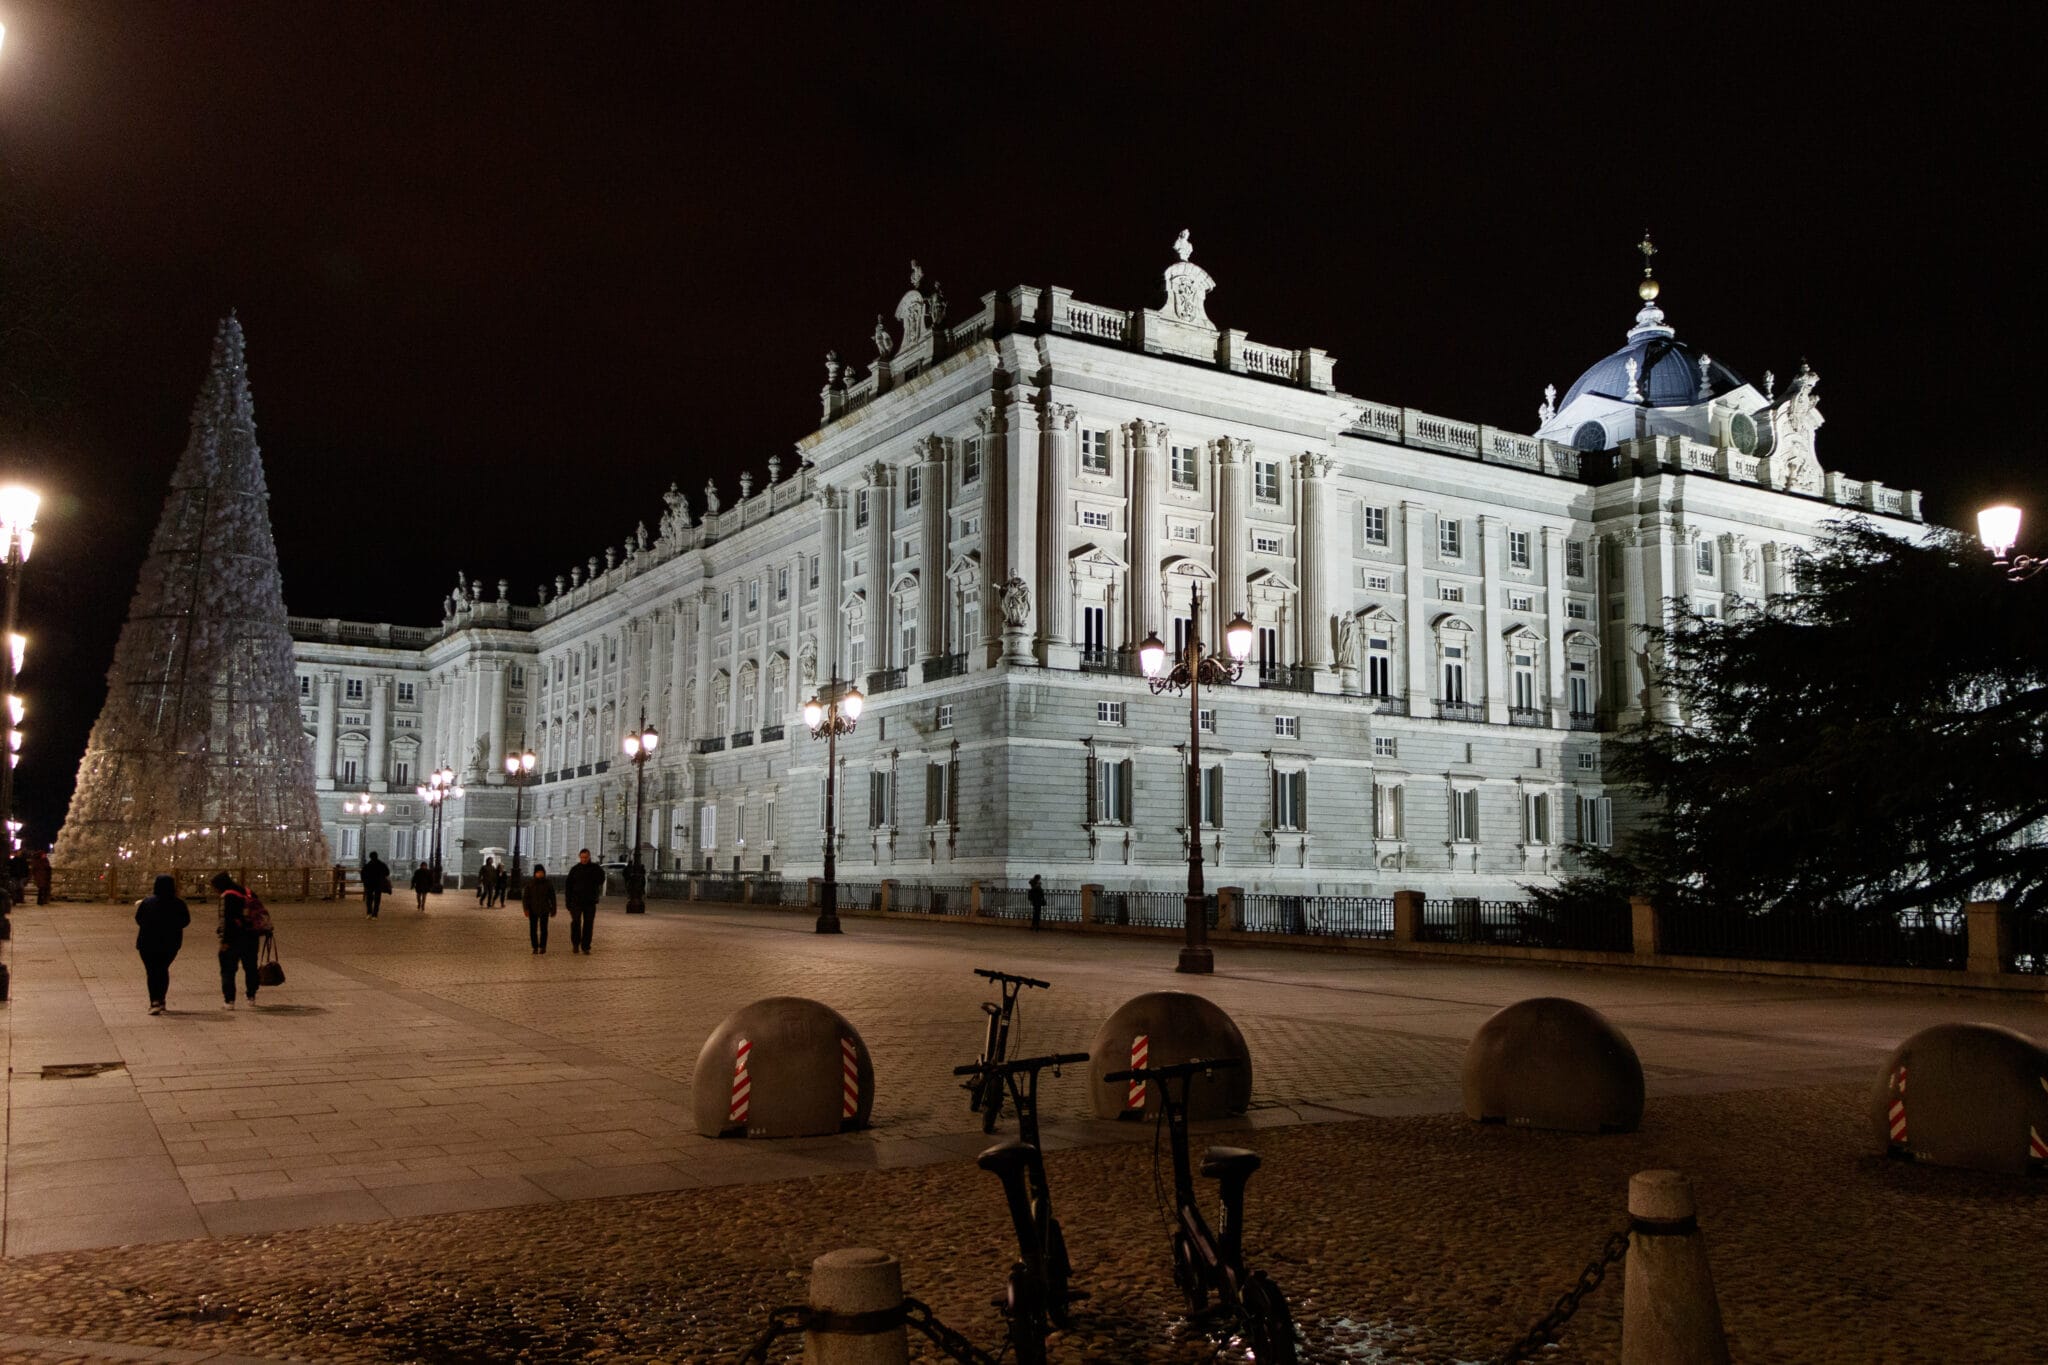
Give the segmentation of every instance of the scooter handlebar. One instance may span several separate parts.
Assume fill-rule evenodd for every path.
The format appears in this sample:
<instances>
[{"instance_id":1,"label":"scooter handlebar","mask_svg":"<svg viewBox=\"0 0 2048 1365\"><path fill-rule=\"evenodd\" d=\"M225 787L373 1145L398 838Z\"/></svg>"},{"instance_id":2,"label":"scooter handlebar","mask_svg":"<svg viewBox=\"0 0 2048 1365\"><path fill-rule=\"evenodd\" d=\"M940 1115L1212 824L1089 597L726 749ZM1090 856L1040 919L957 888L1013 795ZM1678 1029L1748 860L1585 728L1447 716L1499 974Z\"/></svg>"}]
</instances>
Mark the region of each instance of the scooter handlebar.
<instances>
[{"instance_id":1,"label":"scooter handlebar","mask_svg":"<svg viewBox=\"0 0 2048 1365\"><path fill-rule=\"evenodd\" d=\"M974 974L995 981L1013 982L1023 986L1049 989L1050 983L1046 981L1008 973L986 969L974 969Z\"/></svg>"},{"instance_id":2,"label":"scooter handlebar","mask_svg":"<svg viewBox=\"0 0 2048 1365\"><path fill-rule=\"evenodd\" d=\"M1176 1078L1219 1069L1229 1069L1243 1066L1242 1060L1233 1058L1204 1059L1155 1067L1133 1068L1107 1073L1103 1079L1107 1082L1137 1080L1146 1081Z\"/></svg>"},{"instance_id":3,"label":"scooter handlebar","mask_svg":"<svg viewBox=\"0 0 2048 1365\"><path fill-rule=\"evenodd\" d=\"M1058 1066L1083 1063L1089 1060L1090 1054L1082 1053L1050 1054L1029 1058L1006 1061L991 1067L987 1064L979 1062L954 1068L953 1074L960 1076L985 1073L991 1070L1001 1073L1012 1073L1040 1069L1046 1066Z\"/></svg>"}]
</instances>

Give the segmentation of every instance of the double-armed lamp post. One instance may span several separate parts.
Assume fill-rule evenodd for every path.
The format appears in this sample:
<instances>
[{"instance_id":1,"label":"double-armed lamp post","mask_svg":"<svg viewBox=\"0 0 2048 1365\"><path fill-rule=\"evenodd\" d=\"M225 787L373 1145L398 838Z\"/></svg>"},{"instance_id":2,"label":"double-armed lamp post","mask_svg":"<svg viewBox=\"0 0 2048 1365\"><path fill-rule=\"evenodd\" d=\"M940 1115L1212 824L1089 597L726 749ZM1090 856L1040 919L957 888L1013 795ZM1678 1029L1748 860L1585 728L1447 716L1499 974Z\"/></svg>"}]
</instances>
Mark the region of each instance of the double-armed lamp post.
<instances>
[{"instance_id":1,"label":"double-armed lamp post","mask_svg":"<svg viewBox=\"0 0 2048 1365\"><path fill-rule=\"evenodd\" d=\"M40 502L39 494L18 484L0 488L0 552L4 552L4 626L0 626L0 693L9 708L6 761L0 764L0 819L6 830L6 853L13 852L18 827L13 819L13 768L18 764L22 742L22 704L14 689L24 660L25 641L16 631L21 573L34 544L34 526Z\"/></svg>"},{"instance_id":2,"label":"double-armed lamp post","mask_svg":"<svg viewBox=\"0 0 2048 1365\"><path fill-rule=\"evenodd\" d=\"M360 815L360 829L358 853L359 868L366 862L368 857L367 836L369 818L373 814L382 815L386 809L385 803L374 800L370 792L366 791L352 800L344 802L343 809L347 813Z\"/></svg>"},{"instance_id":3,"label":"double-armed lamp post","mask_svg":"<svg viewBox=\"0 0 2048 1365\"><path fill-rule=\"evenodd\" d=\"M512 828L511 867L510 875L515 886L519 882L520 840L523 811L523 792L537 764L536 756L529 750L508 754L504 757L504 765L509 781L515 788L515 814Z\"/></svg>"},{"instance_id":4,"label":"double-armed lamp post","mask_svg":"<svg viewBox=\"0 0 2048 1365\"><path fill-rule=\"evenodd\" d=\"M646 870L641 858L644 804L644 771L646 763L656 751L660 738L657 731L646 723L643 710L638 733L626 735L622 742L623 752L632 763L636 771L633 850L626 873L628 892L626 913L645 913L644 895Z\"/></svg>"},{"instance_id":5,"label":"double-armed lamp post","mask_svg":"<svg viewBox=\"0 0 2048 1365\"><path fill-rule=\"evenodd\" d=\"M442 808L447 801L465 796L464 789L457 784L454 770L444 767L430 774L427 784L416 786L416 794L432 808L434 815L432 862L435 890L438 894L443 888L442 835Z\"/></svg>"},{"instance_id":6,"label":"double-armed lamp post","mask_svg":"<svg viewBox=\"0 0 2048 1365\"><path fill-rule=\"evenodd\" d=\"M843 733L852 734L864 707L865 696L850 682L843 683L835 678L803 705L802 714L813 739L825 738L828 746L824 820L823 880L820 893L820 909L814 930L819 934L842 932L837 911L836 860L836 738Z\"/></svg>"},{"instance_id":7,"label":"double-armed lamp post","mask_svg":"<svg viewBox=\"0 0 2048 1365\"><path fill-rule=\"evenodd\" d=\"M1177 972L1203 974L1213 972L1213 953L1208 943L1201 839L1200 692L1202 685L1223 686L1236 682L1249 655L1255 628L1239 612L1224 629L1228 655L1203 656L1200 636L1201 600L1199 585L1191 583L1190 617L1178 655L1168 667L1168 648L1154 632L1139 647L1140 667L1154 695L1186 690L1190 704L1190 752L1187 770L1187 806L1188 888L1185 903L1185 942L1180 951Z\"/></svg>"},{"instance_id":8,"label":"double-armed lamp post","mask_svg":"<svg viewBox=\"0 0 2048 1365\"><path fill-rule=\"evenodd\" d=\"M2017 543L2022 514L2018 506L2001 505L1984 508L1978 514L1979 540L1992 553L1995 565L2006 570L2008 578L2016 582L2030 578L2041 572L2048 562L2038 557L2011 553Z\"/></svg>"}]
</instances>

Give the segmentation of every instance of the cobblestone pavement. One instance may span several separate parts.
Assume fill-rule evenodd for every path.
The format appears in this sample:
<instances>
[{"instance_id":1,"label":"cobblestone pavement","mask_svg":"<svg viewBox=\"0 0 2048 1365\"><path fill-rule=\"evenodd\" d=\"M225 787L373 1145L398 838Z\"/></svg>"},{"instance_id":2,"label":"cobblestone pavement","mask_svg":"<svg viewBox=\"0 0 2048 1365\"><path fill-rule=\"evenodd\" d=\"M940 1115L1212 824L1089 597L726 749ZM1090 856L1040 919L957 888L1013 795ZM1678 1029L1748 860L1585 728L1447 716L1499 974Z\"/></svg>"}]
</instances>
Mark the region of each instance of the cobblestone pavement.
<instances>
[{"instance_id":1,"label":"cobblestone pavement","mask_svg":"<svg viewBox=\"0 0 2048 1365\"><path fill-rule=\"evenodd\" d=\"M1214 979L1176 977L1169 943L858 920L841 939L820 939L794 914L698 909L600 917L595 955L529 954L518 914L450 895L425 915L393 904L376 923L341 905L279 910L290 981L255 1010L221 1010L204 929L173 971L172 1015L148 1017L126 909L64 906L16 911L13 1003L0 1012L9 1051L0 1334L5 1359L116 1358L102 1342L231 1355L330 1359L717 1358L768 1303L798 1300L810 1257L855 1239L899 1251L911 1289L986 1342L1009 1239L992 1183L966 1160L983 1140L948 1072L979 1048L978 965L1007 966L1056 983L1026 1000L1025 1049L1081 1049L1113 1006L1139 990L1195 987L1234 1014L1255 1054L1253 1243L1298 1302L1318 1360L1482 1358L1542 1311L1618 1215L1629 1171L1668 1163L1697 1177L1738 1359L2048 1360L2048 1343L2022 1310L2044 1235L2042 1190L1871 1158L1857 1114L1863 1084L1896 1040L1940 1019L1988 1019L2040 1033L2036 1003L1661 976L1229 948ZM687 1082L701 1039L739 1003L782 992L825 999L863 1031L880 1078L871 1132L795 1143L713 1143L690 1129ZM1087 1119L1078 1084L1049 1082L1048 1160L1082 1275L1099 1289L1095 1317L1060 1360L1206 1359L1205 1338L1176 1339L1145 1135ZM1592 1140L1480 1129L1453 1117L1457 1068L1471 1030L1498 1006L1534 994L1570 994L1604 1010L1634 1038L1650 1076L1651 1112L1640 1135ZM1611 1357L1620 1296L1606 1289L1575 1325L1566 1359ZM92 1078L43 1079L59 1063L118 1063Z\"/></svg>"}]
</instances>

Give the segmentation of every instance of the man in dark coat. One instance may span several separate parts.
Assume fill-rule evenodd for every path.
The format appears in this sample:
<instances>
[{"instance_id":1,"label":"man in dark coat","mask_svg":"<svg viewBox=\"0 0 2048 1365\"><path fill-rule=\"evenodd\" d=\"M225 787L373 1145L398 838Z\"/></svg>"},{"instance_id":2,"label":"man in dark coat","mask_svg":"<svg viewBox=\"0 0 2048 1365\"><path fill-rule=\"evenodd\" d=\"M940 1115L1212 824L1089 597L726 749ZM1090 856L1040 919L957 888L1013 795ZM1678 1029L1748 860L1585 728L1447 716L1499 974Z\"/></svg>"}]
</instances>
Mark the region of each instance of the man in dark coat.
<instances>
[{"instance_id":1,"label":"man in dark coat","mask_svg":"<svg viewBox=\"0 0 2048 1365\"><path fill-rule=\"evenodd\" d=\"M424 912L427 908L427 896L433 889L434 883L431 868L425 863L420 863L415 869L410 881L411 888L416 894L418 909Z\"/></svg>"},{"instance_id":2,"label":"man in dark coat","mask_svg":"<svg viewBox=\"0 0 2048 1365\"><path fill-rule=\"evenodd\" d=\"M177 896L175 879L168 874L155 877L153 895L138 902L134 918L138 928L136 948L144 964L151 1015L162 1015L166 1009L170 965L181 949L183 929L190 924L189 907Z\"/></svg>"},{"instance_id":3,"label":"man in dark coat","mask_svg":"<svg viewBox=\"0 0 2048 1365\"><path fill-rule=\"evenodd\" d=\"M1046 899L1041 876L1034 873L1028 884L1027 897L1031 910L1031 929L1035 932L1039 930Z\"/></svg>"},{"instance_id":4,"label":"man in dark coat","mask_svg":"<svg viewBox=\"0 0 2048 1365\"><path fill-rule=\"evenodd\" d=\"M361 874L364 900L368 917L375 918L379 915L382 895L388 890L390 885L389 868L373 851L362 867Z\"/></svg>"},{"instance_id":5,"label":"man in dark coat","mask_svg":"<svg viewBox=\"0 0 2048 1365\"><path fill-rule=\"evenodd\" d=\"M551 882L547 879L544 866L535 863L532 877L522 887L522 905L529 920L531 946L534 954L545 954L550 920L556 914L556 897Z\"/></svg>"},{"instance_id":6,"label":"man in dark coat","mask_svg":"<svg viewBox=\"0 0 2048 1365\"><path fill-rule=\"evenodd\" d=\"M487 857L478 877L477 894L478 904L486 906L490 905L494 896L499 874L494 858Z\"/></svg>"},{"instance_id":7,"label":"man in dark coat","mask_svg":"<svg viewBox=\"0 0 2048 1365\"><path fill-rule=\"evenodd\" d=\"M220 919L217 927L221 980L225 1009L235 1009L235 972L238 964L243 968L247 1000L253 1005L258 991L258 958L259 936L250 923L248 911L249 899L247 891L238 885L228 873L220 872L212 879L211 884L221 895Z\"/></svg>"},{"instance_id":8,"label":"man in dark coat","mask_svg":"<svg viewBox=\"0 0 2048 1365\"><path fill-rule=\"evenodd\" d=\"M605 885L604 869L592 861L590 849L580 849L578 863L570 869L565 880L564 898L569 911L572 951L589 954L595 911Z\"/></svg>"}]
</instances>

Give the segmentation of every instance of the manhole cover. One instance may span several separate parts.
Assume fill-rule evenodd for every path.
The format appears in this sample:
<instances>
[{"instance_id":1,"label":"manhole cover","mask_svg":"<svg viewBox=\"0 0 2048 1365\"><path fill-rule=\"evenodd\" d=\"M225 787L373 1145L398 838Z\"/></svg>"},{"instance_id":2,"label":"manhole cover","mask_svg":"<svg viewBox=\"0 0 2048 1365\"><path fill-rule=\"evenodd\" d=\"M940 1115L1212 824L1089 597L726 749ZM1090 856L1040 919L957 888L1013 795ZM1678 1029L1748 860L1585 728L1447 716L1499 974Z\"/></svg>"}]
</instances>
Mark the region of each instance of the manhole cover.
<instances>
[{"instance_id":1,"label":"manhole cover","mask_svg":"<svg viewBox=\"0 0 2048 1365\"><path fill-rule=\"evenodd\" d=\"M41 1073L42 1079L73 1079L94 1077L107 1072L123 1069L126 1064L120 1061L106 1062L45 1065Z\"/></svg>"}]
</instances>

